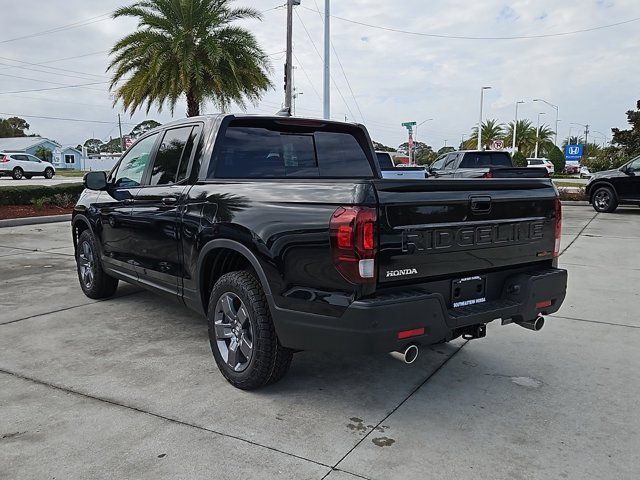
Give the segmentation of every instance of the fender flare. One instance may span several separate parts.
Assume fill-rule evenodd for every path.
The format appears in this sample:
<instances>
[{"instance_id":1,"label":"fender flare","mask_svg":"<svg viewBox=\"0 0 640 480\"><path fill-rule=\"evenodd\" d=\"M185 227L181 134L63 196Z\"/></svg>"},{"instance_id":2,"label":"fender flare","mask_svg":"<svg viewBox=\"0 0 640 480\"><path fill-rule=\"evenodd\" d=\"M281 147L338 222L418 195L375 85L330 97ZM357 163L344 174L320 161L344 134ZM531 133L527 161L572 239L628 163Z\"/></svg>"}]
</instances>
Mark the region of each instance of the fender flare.
<instances>
[{"instance_id":1,"label":"fender flare","mask_svg":"<svg viewBox=\"0 0 640 480\"><path fill-rule=\"evenodd\" d=\"M215 239L208 242L202 249L198 257L198 261L196 277L198 282L198 291L200 295L203 276L202 266L207 255L213 250L219 248L224 248L236 251L244 256L249 261L256 273L270 304L273 304L273 300L271 288L266 275L259 261L253 252L246 246L236 241L227 239Z\"/></svg>"},{"instance_id":2,"label":"fender flare","mask_svg":"<svg viewBox=\"0 0 640 480\"><path fill-rule=\"evenodd\" d=\"M93 228L88 218L84 214L78 213L72 219L72 234L73 238L74 250L76 249L77 245L77 239L75 233L76 225L81 222L86 224L91 233L95 235Z\"/></svg>"}]
</instances>

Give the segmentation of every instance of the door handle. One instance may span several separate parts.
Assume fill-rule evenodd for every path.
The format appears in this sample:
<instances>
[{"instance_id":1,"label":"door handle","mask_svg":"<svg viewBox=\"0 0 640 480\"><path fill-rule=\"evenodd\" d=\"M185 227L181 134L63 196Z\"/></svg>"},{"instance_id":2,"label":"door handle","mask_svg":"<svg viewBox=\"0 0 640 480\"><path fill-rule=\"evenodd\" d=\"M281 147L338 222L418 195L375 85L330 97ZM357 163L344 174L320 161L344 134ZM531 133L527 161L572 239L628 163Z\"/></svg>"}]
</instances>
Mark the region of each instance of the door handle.
<instances>
[{"instance_id":1,"label":"door handle","mask_svg":"<svg viewBox=\"0 0 640 480\"><path fill-rule=\"evenodd\" d=\"M172 205L178 202L176 197L165 197L163 198L162 199L162 203L165 205Z\"/></svg>"},{"instance_id":2,"label":"door handle","mask_svg":"<svg viewBox=\"0 0 640 480\"><path fill-rule=\"evenodd\" d=\"M470 204L472 212L479 213L489 213L491 210L491 196L479 196L477 197L471 197Z\"/></svg>"},{"instance_id":3,"label":"door handle","mask_svg":"<svg viewBox=\"0 0 640 480\"><path fill-rule=\"evenodd\" d=\"M123 204L126 205L130 205L134 204L134 199L130 198L126 198L123 200Z\"/></svg>"}]
</instances>

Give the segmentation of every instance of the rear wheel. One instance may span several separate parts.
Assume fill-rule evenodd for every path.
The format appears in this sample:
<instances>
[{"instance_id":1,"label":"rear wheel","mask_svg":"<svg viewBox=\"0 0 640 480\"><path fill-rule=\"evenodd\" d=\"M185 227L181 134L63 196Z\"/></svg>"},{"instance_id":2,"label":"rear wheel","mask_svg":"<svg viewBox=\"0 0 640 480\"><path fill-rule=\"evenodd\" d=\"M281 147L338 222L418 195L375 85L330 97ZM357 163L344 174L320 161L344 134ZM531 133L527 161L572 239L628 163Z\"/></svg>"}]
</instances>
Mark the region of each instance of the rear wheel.
<instances>
[{"instance_id":1,"label":"rear wheel","mask_svg":"<svg viewBox=\"0 0 640 480\"><path fill-rule=\"evenodd\" d=\"M211 293L208 310L209 338L213 355L218 367L225 378L235 387L246 390L252 390L280 380L287 373L294 352L280 345L274 328L265 294L259 282L250 272L238 271L225 274L216 283Z\"/></svg>"},{"instance_id":2,"label":"rear wheel","mask_svg":"<svg viewBox=\"0 0 640 480\"><path fill-rule=\"evenodd\" d=\"M51 168L49 167L45 169L44 175L46 179L50 179L53 178L54 174L54 170Z\"/></svg>"},{"instance_id":3,"label":"rear wheel","mask_svg":"<svg viewBox=\"0 0 640 480\"><path fill-rule=\"evenodd\" d=\"M610 213L616 210L618 204L616 196L614 192L611 188L605 186L599 188L594 192L592 200L593 207L597 212L606 213Z\"/></svg>"},{"instance_id":4,"label":"rear wheel","mask_svg":"<svg viewBox=\"0 0 640 480\"><path fill-rule=\"evenodd\" d=\"M118 283L118 279L112 277L105 273L103 270L95 238L89 230L85 230L79 237L76 252L77 272L81 287L86 296L93 299L99 299L108 298L114 295L117 289Z\"/></svg>"},{"instance_id":5,"label":"rear wheel","mask_svg":"<svg viewBox=\"0 0 640 480\"><path fill-rule=\"evenodd\" d=\"M12 172L12 176L14 180L19 180L23 178L24 173L21 167L15 167Z\"/></svg>"}]
</instances>

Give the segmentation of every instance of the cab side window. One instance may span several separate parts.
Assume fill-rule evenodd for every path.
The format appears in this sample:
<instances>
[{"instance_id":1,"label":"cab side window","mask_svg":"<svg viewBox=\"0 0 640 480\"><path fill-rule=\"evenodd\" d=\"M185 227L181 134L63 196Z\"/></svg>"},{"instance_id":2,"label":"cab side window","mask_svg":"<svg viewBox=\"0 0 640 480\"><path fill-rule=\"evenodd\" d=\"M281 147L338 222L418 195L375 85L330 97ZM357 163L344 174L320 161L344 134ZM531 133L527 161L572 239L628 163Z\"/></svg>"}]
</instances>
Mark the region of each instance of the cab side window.
<instances>
[{"instance_id":1,"label":"cab side window","mask_svg":"<svg viewBox=\"0 0 640 480\"><path fill-rule=\"evenodd\" d=\"M458 155L456 154L448 154L445 161L444 168L445 169L453 169L455 164L456 159Z\"/></svg>"},{"instance_id":2,"label":"cab side window","mask_svg":"<svg viewBox=\"0 0 640 480\"><path fill-rule=\"evenodd\" d=\"M159 134L156 133L144 138L129 150L122 159L113 178L115 188L133 188L141 185L143 175L151 157L152 149Z\"/></svg>"},{"instance_id":3,"label":"cab side window","mask_svg":"<svg viewBox=\"0 0 640 480\"><path fill-rule=\"evenodd\" d=\"M632 172L636 174L640 173L640 158L638 158L629 164L628 171Z\"/></svg>"},{"instance_id":4,"label":"cab side window","mask_svg":"<svg viewBox=\"0 0 640 480\"><path fill-rule=\"evenodd\" d=\"M158 149L150 175L149 184L153 186L158 185L166 185L173 184L185 179L187 175L188 166L193 148L198 127L191 125L183 127L167 130L164 134L162 141Z\"/></svg>"},{"instance_id":5,"label":"cab side window","mask_svg":"<svg viewBox=\"0 0 640 480\"><path fill-rule=\"evenodd\" d=\"M443 168L446 157L444 157L437 160L431 165L431 169L434 170L440 170Z\"/></svg>"}]
</instances>

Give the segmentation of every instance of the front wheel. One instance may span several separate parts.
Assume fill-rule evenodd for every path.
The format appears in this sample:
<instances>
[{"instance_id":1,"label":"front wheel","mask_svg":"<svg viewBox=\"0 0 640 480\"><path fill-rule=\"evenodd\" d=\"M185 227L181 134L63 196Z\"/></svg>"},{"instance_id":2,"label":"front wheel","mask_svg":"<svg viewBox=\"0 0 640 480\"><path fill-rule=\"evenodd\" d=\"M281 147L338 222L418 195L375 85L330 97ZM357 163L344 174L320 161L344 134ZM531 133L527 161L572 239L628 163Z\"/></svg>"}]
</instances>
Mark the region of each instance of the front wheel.
<instances>
[{"instance_id":1,"label":"front wheel","mask_svg":"<svg viewBox=\"0 0 640 480\"><path fill-rule=\"evenodd\" d=\"M54 175L54 172L52 168L47 168L44 173L45 178L48 179L52 179Z\"/></svg>"},{"instance_id":2,"label":"front wheel","mask_svg":"<svg viewBox=\"0 0 640 480\"><path fill-rule=\"evenodd\" d=\"M208 329L212 353L219 369L228 382L237 388L245 390L252 390L280 380L287 372L293 356L293 351L284 347L279 343L271 317L269 307L263 289L258 281L250 272L238 271L225 274L216 283L211 292L208 310Z\"/></svg>"},{"instance_id":3,"label":"front wheel","mask_svg":"<svg viewBox=\"0 0 640 480\"><path fill-rule=\"evenodd\" d=\"M611 188L607 187L600 187L594 192L592 201L593 207L597 212L606 213L611 213L615 211L618 205L618 203L615 194Z\"/></svg>"},{"instance_id":4,"label":"front wheel","mask_svg":"<svg viewBox=\"0 0 640 480\"><path fill-rule=\"evenodd\" d=\"M103 270L95 238L89 230L85 230L79 237L76 252L77 271L80 284L83 291L86 296L93 299L99 299L108 298L114 295L117 289L118 283L118 279L112 277L106 274Z\"/></svg>"}]
</instances>

